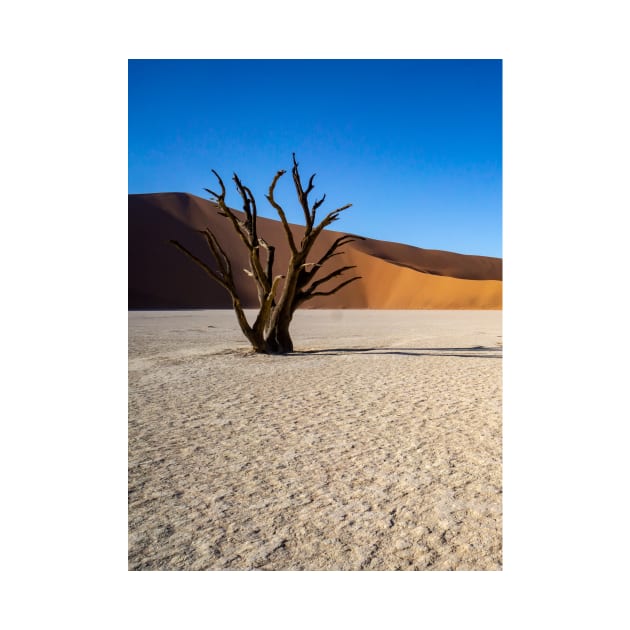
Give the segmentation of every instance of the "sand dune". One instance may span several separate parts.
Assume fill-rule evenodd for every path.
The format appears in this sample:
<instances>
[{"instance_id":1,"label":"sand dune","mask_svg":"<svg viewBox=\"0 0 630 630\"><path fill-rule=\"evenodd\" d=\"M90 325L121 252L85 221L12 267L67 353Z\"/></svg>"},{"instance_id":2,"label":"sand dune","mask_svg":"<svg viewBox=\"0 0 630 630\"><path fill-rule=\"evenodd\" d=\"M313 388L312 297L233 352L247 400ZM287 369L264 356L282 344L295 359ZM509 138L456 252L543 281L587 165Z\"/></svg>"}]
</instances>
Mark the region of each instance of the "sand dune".
<instances>
[{"instance_id":1,"label":"sand dune","mask_svg":"<svg viewBox=\"0 0 630 630\"><path fill-rule=\"evenodd\" d=\"M230 299L224 290L168 243L170 239L179 240L211 265L212 258L202 238L193 231L211 227L230 255L235 269L248 267L244 249L227 221L217 214L217 206L211 202L186 193L129 194L129 309L184 308L230 308ZM333 296L315 299L304 305L310 308L441 309L500 309L502 305L502 263L501 259L418 248L402 244L368 239L350 243L343 248L344 253L328 262L330 271L337 266L358 265L357 273L363 277ZM276 246L277 270L285 267L289 254L280 223L271 219L259 218L259 231L264 238ZM243 303L248 307L257 307L256 287L244 272L235 278ZM342 233L325 230L313 251L314 260ZM302 230L299 226L292 226L294 233L299 236Z\"/></svg>"}]
</instances>

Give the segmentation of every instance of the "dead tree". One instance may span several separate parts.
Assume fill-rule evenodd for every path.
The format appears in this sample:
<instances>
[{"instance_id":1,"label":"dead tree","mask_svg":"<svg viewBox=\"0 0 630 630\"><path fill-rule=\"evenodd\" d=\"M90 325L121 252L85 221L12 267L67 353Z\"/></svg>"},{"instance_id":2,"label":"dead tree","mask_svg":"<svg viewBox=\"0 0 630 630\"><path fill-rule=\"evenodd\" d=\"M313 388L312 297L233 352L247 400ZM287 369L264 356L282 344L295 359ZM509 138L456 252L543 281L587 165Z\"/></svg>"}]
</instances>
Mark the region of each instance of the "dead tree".
<instances>
[{"instance_id":1,"label":"dead tree","mask_svg":"<svg viewBox=\"0 0 630 630\"><path fill-rule=\"evenodd\" d=\"M352 235L343 235L337 238L323 255L314 261L307 261L313 246L323 230L339 218L339 214L353 205L347 204L329 213L316 225L316 212L324 203L325 195L310 205L309 195L314 189L314 173L310 178L305 189L302 183L294 153L292 175L297 196L305 218L304 232L300 242L296 241L283 209L273 195L279 179L287 172L283 169L277 172L265 197L278 214L290 251L288 266L284 275L274 275L275 247L263 239L258 232L256 202L250 189L234 174L233 180L243 203L244 221L226 204L226 189L221 177L213 170L220 187L220 192L205 189L219 205L219 214L227 219L248 251L250 268L244 270L256 284L260 309L252 326L248 321L234 279L234 271L229 257L210 228L199 232L205 239L215 261L217 270L212 268L177 241L171 240L172 244L185 254L211 277L228 291L241 329L256 353L280 354L294 351L289 329L295 310L305 302L317 296L330 296L361 277L354 276L329 289L321 288L324 284L357 266L344 266L318 277L325 263L340 253L339 248L351 241L363 238Z\"/></svg>"}]
</instances>

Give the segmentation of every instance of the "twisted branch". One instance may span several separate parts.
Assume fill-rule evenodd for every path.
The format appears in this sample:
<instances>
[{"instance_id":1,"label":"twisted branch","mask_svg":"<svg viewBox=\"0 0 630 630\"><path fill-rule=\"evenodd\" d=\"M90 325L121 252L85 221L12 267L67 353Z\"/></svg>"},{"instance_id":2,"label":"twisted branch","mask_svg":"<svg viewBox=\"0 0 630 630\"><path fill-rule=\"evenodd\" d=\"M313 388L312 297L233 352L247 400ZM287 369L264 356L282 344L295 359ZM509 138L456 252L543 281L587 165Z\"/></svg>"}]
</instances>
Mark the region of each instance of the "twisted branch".
<instances>
[{"instance_id":1,"label":"twisted branch","mask_svg":"<svg viewBox=\"0 0 630 630\"><path fill-rule=\"evenodd\" d=\"M177 241L175 240L168 241L185 254L196 264L206 272L211 277L227 290L233 297L236 296L235 290L232 279L224 274L219 275L200 259Z\"/></svg>"},{"instance_id":2,"label":"twisted branch","mask_svg":"<svg viewBox=\"0 0 630 630\"><path fill-rule=\"evenodd\" d=\"M306 227L307 234L312 229L313 223L313 217L310 210L308 202L308 196L314 187L313 182L315 174L311 175L306 191L303 189L296 159L295 153L292 154L293 164L292 173L297 195L305 217Z\"/></svg>"},{"instance_id":3,"label":"twisted branch","mask_svg":"<svg viewBox=\"0 0 630 630\"><path fill-rule=\"evenodd\" d=\"M324 263L333 257L344 253L335 251L340 247L350 242L357 240L365 240L364 237L348 234L344 234L336 239L320 259L315 263L311 263L313 267L308 273L307 282L311 280L318 272Z\"/></svg>"},{"instance_id":4,"label":"twisted branch","mask_svg":"<svg viewBox=\"0 0 630 630\"><path fill-rule=\"evenodd\" d=\"M305 294L301 301L303 302L318 296L328 296L333 294L339 291L339 290L353 282L362 278L361 276L355 276L343 282L339 285L333 289L328 291L322 291L310 293Z\"/></svg>"},{"instance_id":5,"label":"twisted branch","mask_svg":"<svg viewBox=\"0 0 630 630\"><path fill-rule=\"evenodd\" d=\"M280 218L291 250L293 254L297 254L297 250L293 236L284 211L280 205L275 201L274 194L275 187L279 178L285 174L286 170L279 170L276 174L270 186L268 193L266 197L271 205L275 208Z\"/></svg>"}]
</instances>

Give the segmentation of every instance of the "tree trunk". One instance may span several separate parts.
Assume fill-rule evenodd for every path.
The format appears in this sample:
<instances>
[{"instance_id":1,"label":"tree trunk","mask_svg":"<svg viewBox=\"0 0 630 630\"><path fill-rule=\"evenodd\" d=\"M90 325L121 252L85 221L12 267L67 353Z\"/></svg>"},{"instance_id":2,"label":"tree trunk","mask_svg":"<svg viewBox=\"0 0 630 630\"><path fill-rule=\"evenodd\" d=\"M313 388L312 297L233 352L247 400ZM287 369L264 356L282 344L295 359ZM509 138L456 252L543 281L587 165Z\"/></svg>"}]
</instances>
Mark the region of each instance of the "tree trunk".
<instances>
[{"instance_id":1,"label":"tree trunk","mask_svg":"<svg viewBox=\"0 0 630 630\"><path fill-rule=\"evenodd\" d=\"M271 354L284 354L293 352L293 343L289 332L290 320L283 317L278 319L274 327L269 332L266 339L267 352Z\"/></svg>"},{"instance_id":2,"label":"tree trunk","mask_svg":"<svg viewBox=\"0 0 630 630\"><path fill-rule=\"evenodd\" d=\"M289 318L281 318L278 322L275 331L275 336L277 352L283 354L293 352L294 349L289 330L291 319Z\"/></svg>"}]
</instances>

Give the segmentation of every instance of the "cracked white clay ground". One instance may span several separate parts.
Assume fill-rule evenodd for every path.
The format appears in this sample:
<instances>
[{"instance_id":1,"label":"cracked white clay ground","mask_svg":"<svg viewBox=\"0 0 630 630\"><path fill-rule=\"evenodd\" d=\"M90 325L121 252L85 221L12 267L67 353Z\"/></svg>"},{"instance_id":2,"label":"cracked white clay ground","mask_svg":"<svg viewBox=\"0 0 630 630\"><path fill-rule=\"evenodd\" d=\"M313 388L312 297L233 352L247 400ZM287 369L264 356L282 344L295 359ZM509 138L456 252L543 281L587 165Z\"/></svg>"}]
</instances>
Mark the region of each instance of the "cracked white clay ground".
<instances>
[{"instance_id":1,"label":"cracked white clay ground","mask_svg":"<svg viewBox=\"0 0 630 630\"><path fill-rule=\"evenodd\" d=\"M500 570L502 565L501 311L297 311L292 330L297 353L287 356L251 355L231 311L129 312L129 570Z\"/></svg>"}]
</instances>

